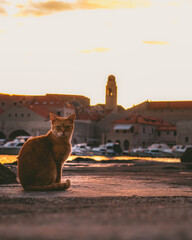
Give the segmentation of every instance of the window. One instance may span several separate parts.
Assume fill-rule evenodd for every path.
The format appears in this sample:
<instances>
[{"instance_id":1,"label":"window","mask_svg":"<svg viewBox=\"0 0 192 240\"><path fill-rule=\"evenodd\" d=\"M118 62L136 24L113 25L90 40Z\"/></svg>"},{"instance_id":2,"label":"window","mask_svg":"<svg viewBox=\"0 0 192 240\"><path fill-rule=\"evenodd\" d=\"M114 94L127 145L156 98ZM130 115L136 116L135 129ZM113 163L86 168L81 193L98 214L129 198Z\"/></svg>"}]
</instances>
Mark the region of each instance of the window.
<instances>
[{"instance_id":1,"label":"window","mask_svg":"<svg viewBox=\"0 0 192 240\"><path fill-rule=\"evenodd\" d=\"M188 143L189 142L189 138L187 137L185 137L185 143Z\"/></svg>"},{"instance_id":2,"label":"window","mask_svg":"<svg viewBox=\"0 0 192 240\"><path fill-rule=\"evenodd\" d=\"M113 93L110 87L108 90L108 96L113 96Z\"/></svg>"},{"instance_id":3,"label":"window","mask_svg":"<svg viewBox=\"0 0 192 240\"><path fill-rule=\"evenodd\" d=\"M145 127L143 127L143 134L145 134Z\"/></svg>"},{"instance_id":4,"label":"window","mask_svg":"<svg viewBox=\"0 0 192 240\"><path fill-rule=\"evenodd\" d=\"M123 144L124 148L124 150L128 150L129 148L129 141L127 140L125 140Z\"/></svg>"},{"instance_id":5,"label":"window","mask_svg":"<svg viewBox=\"0 0 192 240\"><path fill-rule=\"evenodd\" d=\"M119 130L116 130L116 133L119 133Z\"/></svg>"},{"instance_id":6,"label":"window","mask_svg":"<svg viewBox=\"0 0 192 240\"><path fill-rule=\"evenodd\" d=\"M28 113L27 116L30 117L30 113Z\"/></svg>"},{"instance_id":7,"label":"window","mask_svg":"<svg viewBox=\"0 0 192 240\"><path fill-rule=\"evenodd\" d=\"M2 106L6 105L5 104L5 102L2 102Z\"/></svg>"},{"instance_id":8,"label":"window","mask_svg":"<svg viewBox=\"0 0 192 240\"><path fill-rule=\"evenodd\" d=\"M24 116L23 112L21 115L22 119Z\"/></svg>"},{"instance_id":9,"label":"window","mask_svg":"<svg viewBox=\"0 0 192 240\"><path fill-rule=\"evenodd\" d=\"M61 116L61 112L59 111L57 111L57 115L60 116Z\"/></svg>"},{"instance_id":10,"label":"window","mask_svg":"<svg viewBox=\"0 0 192 240\"><path fill-rule=\"evenodd\" d=\"M174 136L177 136L177 131L175 129L174 134Z\"/></svg>"},{"instance_id":11,"label":"window","mask_svg":"<svg viewBox=\"0 0 192 240\"><path fill-rule=\"evenodd\" d=\"M123 133L127 133L127 130L123 130Z\"/></svg>"},{"instance_id":12,"label":"window","mask_svg":"<svg viewBox=\"0 0 192 240\"><path fill-rule=\"evenodd\" d=\"M134 126L132 126L131 129L131 133L134 133Z\"/></svg>"},{"instance_id":13,"label":"window","mask_svg":"<svg viewBox=\"0 0 192 240\"><path fill-rule=\"evenodd\" d=\"M157 131L157 135L160 136L161 136L161 132L159 131Z\"/></svg>"},{"instance_id":14,"label":"window","mask_svg":"<svg viewBox=\"0 0 192 240\"><path fill-rule=\"evenodd\" d=\"M11 114L8 115L10 119L11 115Z\"/></svg>"},{"instance_id":15,"label":"window","mask_svg":"<svg viewBox=\"0 0 192 240\"><path fill-rule=\"evenodd\" d=\"M167 135L169 135L169 131L167 131Z\"/></svg>"},{"instance_id":16,"label":"window","mask_svg":"<svg viewBox=\"0 0 192 240\"><path fill-rule=\"evenodd\" d=\"M17 113L15 113L15 117L17 117Z\"/></svg>"}]
</instances>

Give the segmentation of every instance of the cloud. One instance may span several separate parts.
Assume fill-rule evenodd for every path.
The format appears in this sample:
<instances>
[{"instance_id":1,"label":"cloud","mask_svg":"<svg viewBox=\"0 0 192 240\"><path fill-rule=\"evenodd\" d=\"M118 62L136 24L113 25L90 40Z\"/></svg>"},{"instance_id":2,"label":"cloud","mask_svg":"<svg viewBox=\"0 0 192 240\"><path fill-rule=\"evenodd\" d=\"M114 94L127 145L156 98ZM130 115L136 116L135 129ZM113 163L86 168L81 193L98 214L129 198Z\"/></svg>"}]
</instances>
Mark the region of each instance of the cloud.
<instances>
[{"instance_id":1,"label":"cloud","mask_svg":"<svg viewBox=\"0 0 192 240\"><path fill-rule=\"evenodd\" d=\"M19 9L19 10L16 16L23 16L21 17L30 16L40 16L49 15L58 12L70 10L91 9L118 9L129 8L144 7L148 7L150 4L150 0L97 0L80 0L72 1L70 2L66 0L60 1L51 0L36 2L29 0L28 3L24 4L19 4L15 6Z\"/></svg>"},{"instance_id":2,"label":"cloud","mask_svg":"<svg viewBox=\"0 0 192 240\"><path fill-rule=\"evenodd\" d=\"M11 3L5 0L0 0L0 4L9 4Z\"/></svg>"},{"instance_id":3,"label":"cloud","mask_svg":"<svg viewBox=\"0 0 192 240\"><path fill-rule=\"evenodd\" d=\"M29 1L29 4L25 5L22 4L16 5L16 7L21 10L14 16L23 16L21 17L30 16L41 16L53 14L53 13L62 11L71 10L72 10L72 4L66 2L60 1L54 1L40 2L36 3L36 2Z\"/></svg>"},{"instance_id":4,"label":"cloud","mask_svg":"<svg viewBox=\"0 0 192 240\"><path fill-rule=\"evenodd\" d=\"M169 43L165 41L144 41L141 43L148 44L161 45L166 45Z\"/></svg>"},{"instance_id":5,"label":"cloud","mask_svg":"<svg viewBox=\"0 0 192 240\"><path fill-rule=\"evenodd\" d=\"M7 12L6 11L3 7L0 7L0 16L7 16Z\"/></svg>"},{"instance_id":6,"label":"cloud","mask_svg":"<svg viewBox=\"0 0 192 240\"><path fill-rule=\"evenodd\" d=\"M82 5L83 8L89 8L91 6L95 6L95 8L99 8L116 9L130 8L145 7L149 7L147 6L151 5L150 0L83 0L79 1Z\"/></svg>"},{"instance_id":7,"label":"cloud","mask_svg":"<svg viewBox=\"0 0 192 240\"><path fill-rule=\"evenodd\" d=\"M81 53L93 53L97 52L98 53L110 51L110 50L111 49L102 47L98 47L96 48L84 50L81 51Z\"/></svg>"}]
</instances>

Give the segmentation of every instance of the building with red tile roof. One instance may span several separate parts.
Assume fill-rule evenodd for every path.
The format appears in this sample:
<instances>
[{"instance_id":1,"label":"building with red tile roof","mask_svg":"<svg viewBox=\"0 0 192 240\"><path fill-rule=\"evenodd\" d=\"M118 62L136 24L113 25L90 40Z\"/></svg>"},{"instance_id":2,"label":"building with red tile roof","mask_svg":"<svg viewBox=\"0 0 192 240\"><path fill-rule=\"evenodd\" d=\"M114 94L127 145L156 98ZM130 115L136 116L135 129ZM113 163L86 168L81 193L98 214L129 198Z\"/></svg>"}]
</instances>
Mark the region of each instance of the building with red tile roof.
<instances>
[{"instance_id":1,"label":"building with red tile roof","mask_svg":"<svg viewBox=\"0 0 192 240\"><path fill-rule=\"evenodd\" d=\"M153 116L157 118L160 118L167 122L174 123L176 124L177 122L192 119L192 101L146 101L144 102L139 104L132 107L128 109L127 110L128 113L146 115Z\"/></svg>"},{"instance_id":2,"label":"building with red tile roof","mask_svg":"<svg viewBox=\"0 0 192 240\"><path fill-rule=\"evenodd\" d=\"M106 142L119 142L123 150L126 150L137 147L145 147L150 145L154 143L165 143L169 145L173 145L176 144L176 138L177 134L176 130L176 126L170 123L165 122L161 119L155 118L155 117L136 115L134 114L117 120L112 122L110 131L106 135Z\"/></svg>"},{"instance_id":3,"label":"building with red tile roof","mask_svg":"<svg viewBox=\"0 0 192 240\"><path fill-rule=\"evenodd\" d=\"M0 129L0 138L14 138L17 134L28 135L36 136L40 134L44 134L50 129L49 116L50 112L54 113L59 116L67 117L75 112L75 107L70 104L59 99L53 94L40 96L13 95L4 94L0 94L0 124L1 122ZM76 96L76 101L78 101L78 96ZM78 104L81 105L81 102Z\"/></svg>"}]
</instances>

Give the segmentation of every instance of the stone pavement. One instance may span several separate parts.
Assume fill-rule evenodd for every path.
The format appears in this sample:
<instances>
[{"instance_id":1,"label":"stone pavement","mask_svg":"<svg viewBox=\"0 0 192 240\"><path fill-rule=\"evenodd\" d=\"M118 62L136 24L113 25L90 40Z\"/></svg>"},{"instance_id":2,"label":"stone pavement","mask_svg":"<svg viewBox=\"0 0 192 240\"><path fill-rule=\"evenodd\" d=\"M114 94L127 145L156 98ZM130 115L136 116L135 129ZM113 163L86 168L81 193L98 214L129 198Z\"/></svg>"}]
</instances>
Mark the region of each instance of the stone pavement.
<instances>
[{"instance_id":1,"label":"stone pavement","mask_svg":"<svg viewBox=\"0 0 192 240\"><path fill-rule=\"evenodd\" d=\"M78 164L72 163L66 164L63 171L63 179L69 178L71 181L71 189L61 192L24 192L19 184L2 185L0 189L0 239L78 239L83 240L102 239L107 240L111 239L152 240L168 239L179 240L192 239L192 233L191 229L192 221L192 183L191 166L178 163L160 163L142 162L139 161L128 164L90 164L82 163Z\"/></svg>"}]
</instances>

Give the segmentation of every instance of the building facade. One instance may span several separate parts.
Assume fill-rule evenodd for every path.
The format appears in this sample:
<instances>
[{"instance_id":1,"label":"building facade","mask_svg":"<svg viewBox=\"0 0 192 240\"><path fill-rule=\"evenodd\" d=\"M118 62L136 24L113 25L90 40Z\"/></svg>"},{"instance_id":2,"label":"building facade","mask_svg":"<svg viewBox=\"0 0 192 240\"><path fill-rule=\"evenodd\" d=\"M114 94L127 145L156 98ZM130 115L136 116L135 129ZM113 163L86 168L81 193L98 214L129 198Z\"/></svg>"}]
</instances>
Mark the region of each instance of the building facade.
<instances>
[{"instance_id":1,"label":"building facade","mask_svg":"<svg viewBox=\"0 0 192 240\"><path fill-rule=\"evenodd\" d=\"M164 121L176 124L177 122L184 121L192 120L192 101L146 101L142 103L137 105L136 105L131 108L127 109L127 113L137 114L152 116L163 119Z\"/></svg>"},{"instance_id":2,"label":"building facade","mask_svg":"<svg viewBox=\"0 0 192 240\"><path fill-rule=\"evenodd\" d=\"M126 110L121 106L117 105L117 86L115 76L109 75L107 79L105 98L105 104L98 104L95 106L90 106L90 99L86 97L77 95L47 94L43 96L34 96L16 95L0 94L0 138L12 139L19 135L29 135L36 136L44 134L50 129L49 113L52 112L59 116L67 117L74 113L76 114L75 127L72 143L80 143L85 142L92 145L106 144L109 140L115 142L117 141L121 143L123 149L127 149L139 146L148 146L153 143L166 143L171 146L174 144L192 144L192 101L171 101L167 102L155 101L146 101Z\"/></svg>"},{"instance_id":3,"label":"building facade","mask_svg":"<svg viewBox=\"0 0 192 240\"><path fill-rule=\"evenodd\" d=\"M126 117L113 122L111 125L110 131L106 134L107 142L118 142L124 151L138 147L147 147L154 143L165 143L171 146L176 144L176 127L172 124L164 122L163 120L152 117L148 117L133 115Z\"/></svg>"},{"instance_id":4,"label":"building facade","mask_svg":"<svg viewBox=\"0 0 192 240\"><path fill-rule=\"evenodd\" d=\"M181 145L192 144L192 141L190 133L192 133L192 101L146 101L142 103L132 107L132 108L127 109L127 113L132 114L138 114L152 116L158 118L160 118L167 122L174 124L176 127L176 133L173 130L173 134L176 134L176 139L176 143ZM164 133L162 130L162 134L161 136L163 139L163 135L165 140L169 138L169 131L165 130Z\"/></svg>"},{"instance_id":5,"label":"building facade","mask_svg":"<svg viewBox=\"0 0 192 240\"><path fill-rule=\"evenodd\" d=\"M49 113L53 113L59 116L66 117L70 116L71 114L75 113L75 106L74 106L68 102L64 102L62 99L60 100L61 95L57 95L49 94L42 96L30 96L14 95L10 95L0 94L0 138L12 139L20 135L26 135L37 136L45 134L49 131L51 126L49 118ZM89 99L85 97L79 96L71 96L71 99L67 94L67 98L72 101L76 101L76 105L83 107L89 105Z\"/></svg>"}]
</instances>

